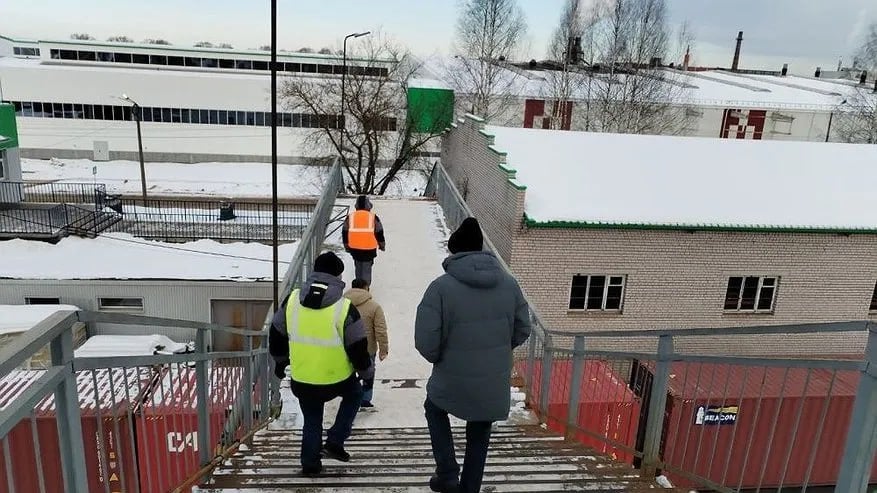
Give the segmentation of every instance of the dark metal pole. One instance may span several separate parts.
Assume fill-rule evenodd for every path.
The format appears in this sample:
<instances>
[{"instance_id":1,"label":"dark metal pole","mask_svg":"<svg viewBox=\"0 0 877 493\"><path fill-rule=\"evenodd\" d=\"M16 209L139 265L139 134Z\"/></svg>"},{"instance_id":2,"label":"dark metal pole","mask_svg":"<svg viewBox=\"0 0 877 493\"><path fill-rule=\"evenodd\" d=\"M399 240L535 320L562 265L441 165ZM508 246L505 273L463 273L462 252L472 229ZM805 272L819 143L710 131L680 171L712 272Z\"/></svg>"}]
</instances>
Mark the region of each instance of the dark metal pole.
<instances>
[{"instance_id":1,"label":"dark metal pole","mask_svg":"<svg viewBox=\"0 0 877 493\"><path fill-rule=\"evenodd\" d=\"M137 131L139 153L140 169L143 205L146 206L147 198L147 189L145 171L145 166L142 142L141 125L141 108L137 103L133 103L133 108Z\"/></svg>"},{"instance_id":2,"label":"dark metal pole","mask_svg":"<svg viewBox=\"0 0 877 493\"><path fill-rule=\"evenodd\" d=\"M277 20L277 0L271 0L271 113L272 117L271 130L272 182L272 235L273 257L273 302L274 310L280 309L279 300L279 263L278 240L278 166L277 149L278 145L277 138Z\"/></svg>"},{"instance_id":3,"label":"dark metal pole","mask_svg":"<svg viewBox=\"0 0 877 493\"><path fill-rule=\"evenodd\" d=\"M339 141L341 144L341 159L346 163L344 160L343 148L346 131L346 125L345 108L347 61L346 54L347 40L354 35L347 35L344 39L343 44L342 57L341 99L341 135Z\"/></svg>"},{"instance_id":4,"label":"dark metal pole","mask_svg":"<svg viewBox=\"0 0 877 493\"><path fill-rule=\"evenodd\" d=\"M831 112L828 124L826 133L825 142L829 142L831 129L832 125L834 112Z\"/></svg>"}]
</instances>

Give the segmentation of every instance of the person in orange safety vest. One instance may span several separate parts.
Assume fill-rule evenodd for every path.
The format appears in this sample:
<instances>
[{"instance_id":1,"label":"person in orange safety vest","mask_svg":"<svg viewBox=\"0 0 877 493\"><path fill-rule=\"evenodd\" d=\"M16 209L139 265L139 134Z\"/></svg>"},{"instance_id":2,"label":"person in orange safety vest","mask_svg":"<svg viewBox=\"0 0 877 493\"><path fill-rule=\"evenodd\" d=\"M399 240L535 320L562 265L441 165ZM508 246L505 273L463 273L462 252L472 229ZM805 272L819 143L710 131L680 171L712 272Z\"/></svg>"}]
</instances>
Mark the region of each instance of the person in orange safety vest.
<instances>
[{"instance_id":1,"label":"person in orange safety vest","mask_svg":"<svg viewBox=\"0 0 877 493\"><path fill-rule=\"evenodd\" d=\"M354 212L349 215L342 229L342 237L345 250L350 253L354 260L355 266L355 278L364 280L367 284L372 285L372 269L374 260L377 256L377 249L384 251L386 246L384 232L380 219L372 211L372 205L366 196L362 195L357 198Z\"/></svg>"}]
</instances>

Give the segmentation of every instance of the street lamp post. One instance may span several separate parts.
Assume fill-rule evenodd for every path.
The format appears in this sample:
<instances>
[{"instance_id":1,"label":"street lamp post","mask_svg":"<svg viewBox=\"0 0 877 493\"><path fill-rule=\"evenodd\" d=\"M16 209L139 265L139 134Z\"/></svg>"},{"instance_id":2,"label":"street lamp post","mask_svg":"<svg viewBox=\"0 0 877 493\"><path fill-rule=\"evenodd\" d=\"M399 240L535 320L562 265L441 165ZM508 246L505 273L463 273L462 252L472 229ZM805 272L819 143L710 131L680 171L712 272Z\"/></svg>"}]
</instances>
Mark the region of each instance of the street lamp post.
<instances>
[{"instance_id":1,"label":"street lamp post","mask_svg":"<svg viewBox=\"0 0 877 493\"><path fill-rule=\"evenodd\" d=\"M141 181L142 195L143 205L146 206L147 196L147 190L144 159L142 142L141 125L141 108L138 103L131 99L127 94L123 94L122 99L131 103L132 105L132 113L136 124L138 143L140 167Z\"/></svg>"},{"instance_id":2,"label":"street lamp post","mask_svg":"<svg viewBox=\"0 0 877 493\"><path fill-rule=\"evenodd\" d=\"M358 38L364 36L369 35L371 31L365 31L367 32L353 33L348 35L343 39L342 62L341 95L341 133L342 131L341 145L343 150L343 140L346 133L345 102L346 102L346 87L347 63L347 57L346 52L348 39L353 38ZM342 153L342 160L343 158L343 151Z\"/></svg>"}]
</instances>

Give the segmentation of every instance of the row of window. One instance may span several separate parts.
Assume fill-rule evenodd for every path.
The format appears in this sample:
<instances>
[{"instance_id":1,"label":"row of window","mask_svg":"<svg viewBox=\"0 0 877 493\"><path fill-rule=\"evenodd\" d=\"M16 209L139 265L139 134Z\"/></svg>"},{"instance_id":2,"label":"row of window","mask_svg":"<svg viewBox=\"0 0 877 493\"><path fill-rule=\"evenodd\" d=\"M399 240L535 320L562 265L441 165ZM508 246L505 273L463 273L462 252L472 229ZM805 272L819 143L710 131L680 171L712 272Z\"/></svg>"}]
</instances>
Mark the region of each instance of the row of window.
<instances>
[{"instance_id":1,"label":"row of window","mask_svg":"<svg viewBox=\"0 0 877 493\"><path fill-rule=\"evenodd\" d=\"M618 275L574 275L572 282L569 303L569 310L596 311L621 311L623 303L626 276ZM729 278L727 286L724 307L725 312L740 312L769 313L773 311L778 285L778 277L756 276L734 276ZM875 283L869 310L877 313L877 283Z\"/></svg>"},{"instance_id":2,"label":"row of window","mask_svg":"<svg viewBox=\"0 0 877 493\"><path fill-rule=\"evenodd\" d=\"M570 310L607 311L621 311L625 280L625 276L585 275L575 275L573 279L569 306ZM773 310L773 305L776 297L778 278L774 277L742 276L729 277L724 308L728 312L769 312ZM98 306L100 310L111 310L135 312L143 312L143 298L98 298ZM60 298L34 297L27 297L24 303L32 305L43 304L60 305ZM877 311L877 284L876 282L870 305L870 311Z\"/></svg>"},{"instance_id":3,"label":"row of window","mask_svg":"<svg viewBox=\"0 0 877 493\"><path fill-rule=\"evenodd\" d=\"M143 298L98 298L98 306L99 310L108 311L120 311L138 313L143 311ZM25 303L29 305L60 305L60 298L54 297L25 297Z\"/></svg>"},{"instance_id":4,"label":"row of window","mask_svg":"<svg viewBox=\"0 0 877 493\"><path fill-rule=\"evenodd\" d=\"M200 57L189 57L165 55L154 55L134 53L51 49L50 53L51 59L78 61L116 63L202 68L211 68L245 70L266 71L270 70L269 62L265 60L258 60ZM340 75L344 73L344 66L340 64L324 64L301 62L278 62L277 70L293 73L304 73L334 75ZM389 69L381 67L347 66L347 74L380 77L386 77Z\"/></svg>"},{"instance_id":5,"label":"row of window","mask_svg":"<svg viewBox=\"0 0 877 493\"><path fill-rule=\"evenodd\" d=\"M38 48L16 47L13 47L13 54L19 56L27 56L40 57L40 49Z\"/></svg>"},{"instance_id":6,"label":"row of window","mask_svg":"<svg viewBox=\"0 0 877 493\"><path fill-rule=\"evenodd\" d=\"M271 126L271 112L216 110L175 108L139 107L143 122L198 124L250 126ZM132 107L128 105L99 105L70 103L24 102L13 102L17 116L24 117L129 121L134 117ZM317 115L297 113L278 113L278 125L283 127L304 128L329 128L340 129L344 121L340 115ZM381 130L395 130L395 117L380 123L384 126Z\"/></svg>"}]
</instances>

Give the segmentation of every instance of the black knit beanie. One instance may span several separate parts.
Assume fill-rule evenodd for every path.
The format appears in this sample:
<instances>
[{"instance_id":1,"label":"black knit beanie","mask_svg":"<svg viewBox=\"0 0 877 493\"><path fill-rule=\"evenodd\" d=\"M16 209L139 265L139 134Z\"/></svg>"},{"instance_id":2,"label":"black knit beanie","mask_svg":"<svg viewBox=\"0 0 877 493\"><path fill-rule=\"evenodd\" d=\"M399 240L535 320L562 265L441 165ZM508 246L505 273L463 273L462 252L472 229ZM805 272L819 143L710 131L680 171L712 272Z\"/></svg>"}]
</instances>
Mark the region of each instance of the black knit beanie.
<instances>
[{"instance_id":1,"label":"black knit beanie","mask_svg":"<svg viewBox=\"0 0 877 493\"><path fill-rule=\"evenodd\" d=\"M459 227L450 237L448 241L448 249L453 254L464 252L475 252L483 250L483 235L478 222L474 217L469 217L463 221Z\"/></svg>"},{"instance_id":2,"label":"black knit beanie","mask_svg":"<svg viewBox=\"0 0 877 493\"><path fill-rule=\"evenodd\" d=\"M333 252L327 252L318 256L314 264L313 272L319 272L338 277L344 272L344 265L340 258L336 256Z\"/></svg>"}]
</instances>

